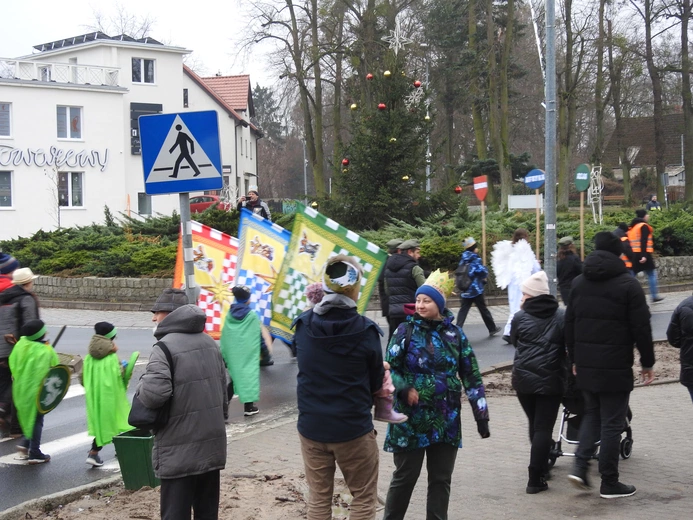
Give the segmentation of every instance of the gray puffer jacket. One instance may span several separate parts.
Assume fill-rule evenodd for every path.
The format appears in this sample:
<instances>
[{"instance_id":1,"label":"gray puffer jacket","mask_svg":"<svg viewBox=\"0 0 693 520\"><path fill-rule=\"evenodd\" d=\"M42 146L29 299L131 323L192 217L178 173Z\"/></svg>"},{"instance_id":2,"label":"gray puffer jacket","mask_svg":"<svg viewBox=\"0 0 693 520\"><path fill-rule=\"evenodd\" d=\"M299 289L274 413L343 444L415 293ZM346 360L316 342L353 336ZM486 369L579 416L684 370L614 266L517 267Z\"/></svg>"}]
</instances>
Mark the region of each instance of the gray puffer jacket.
<instances>
[{"instance_id":1,"label":"gray puffer jacket","mask_svg":"<svg viewBox=\"0 0 693 520\"><path fill-rule=\"evenodd\" d=\"M39 318L39 308L37 298L30 292L26 290L23 286L14 285L0 292L0 359L9 357L13 347L3 338L7 334L12 334L18 341L20 328L28 321Z\"/></svg>"},{"instance_id":2,"label":"gray puffer jacket","mask_svg":"<svg viewBox=\"0 0 693 520\"><path fill-rule=\"evenodd\" d=\"M170 313L157 327L155 337L166 344L171 354L174 367L174 388L169 421L165 427L156 432L152 457L155 473L160 478L169 479L201 474L226 467L227 443L224 419L228 406L225 369L219 348L213 339L203 332L206 319L204 312L194 305L185 305ZM171 371L165 355L159 346L154 346L146 370L138 385L137 391L143 404L151 409L161 407L172 394Z\"/></svg>"}]
</instances>

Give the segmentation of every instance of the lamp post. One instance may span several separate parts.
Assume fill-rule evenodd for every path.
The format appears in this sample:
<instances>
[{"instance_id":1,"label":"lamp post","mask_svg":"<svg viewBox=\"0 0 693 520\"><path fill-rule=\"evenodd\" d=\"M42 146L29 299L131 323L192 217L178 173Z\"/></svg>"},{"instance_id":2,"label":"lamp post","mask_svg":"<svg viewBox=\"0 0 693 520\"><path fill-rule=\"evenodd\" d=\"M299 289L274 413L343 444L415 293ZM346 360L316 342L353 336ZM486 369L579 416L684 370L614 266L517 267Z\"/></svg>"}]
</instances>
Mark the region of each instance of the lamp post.
<instances>
[{"instance_id":1,"label":"lamp post","mask_svg":"<svg viewBox=\"0 0 693 520\"><path fill-rule=\"evenodd\" d=\"M431 170L430 131L427 135L426 166L426 191L431 192ZM426 68L425 77L426 93L430 94L429 71L428 43L421 43L420 46L424 51L424 56ZM430 104L430 98L426 104L427 113L426 114L426 121L430 120L429 108Z\"/></svg>"},{"instance_id":2,"label":"lamp post","mask_svg":"<svg viewBox=\"0 0 693 520\"><path fill-rule=\"evenodd\" d=\"M308 204L307 181L307 171L306 148L306 144L305 139L302 140L303 148L303 167L304 189L304 204Z\"/></svg>"}]
</instances>

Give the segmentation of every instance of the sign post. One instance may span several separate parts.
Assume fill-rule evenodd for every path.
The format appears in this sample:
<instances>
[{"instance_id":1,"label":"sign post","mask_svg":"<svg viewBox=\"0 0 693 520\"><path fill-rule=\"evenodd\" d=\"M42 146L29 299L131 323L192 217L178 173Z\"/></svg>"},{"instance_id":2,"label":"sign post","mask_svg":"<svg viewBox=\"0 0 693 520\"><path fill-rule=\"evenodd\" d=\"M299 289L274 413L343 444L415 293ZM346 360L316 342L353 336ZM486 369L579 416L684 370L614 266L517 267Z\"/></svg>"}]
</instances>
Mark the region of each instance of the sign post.
<instances>
[{"instance_id":1,"label":"sign post","mask_svg":"<svg viewBox=\"0 0 693 520\"><path fill-rule=\"evenodd\" d=\"M580 194L580 252L581 260L584 260L584 199L585 191L589 188L591 168L586 164L581 164L576 168L576 172L574 181L576 188Z\"/></svg>"},{"instance_id":2,"label":"sign post","mask_svg":"<svg viewBox=\"0 0 693 520\"><path fill-rule=\"evenodd\" d=\"M486 265L486 238L485 215L485 202L484 202L488 189L488 181L487 176L482 176L474 177L474 192L481 204L482 226L482 263Z\"/></svg>"},{"instance_id":3,"label":"sign post","mask_svg":"<svg viewBox=\"0 0 693 520\"><path fill-rule=\"evenodd\" d=\"M190 221L189 191L221 190L223 185L218 118L217 111L203 111L166 114L144 115L139 118L142 157L146 195L179 193L181 225L184 259L185 288L189 303L196 303L196 290L192 245L192 231Z\"/></svg>"},{"instance_id":4,"label":"sign post","mask_svg":"<svg viewBox=\"0 0 693 520\"><path fill-rule=\"evenodd\" d=\"M536 209L536 257L540 259L540 240L541 236L540 217L540 204L539 189L545 184L545 174L543 170L537 169L532 169L525 177L525 183L528 188L535 190L536 201L535 205Z\"/></svg>"}]
</instances>

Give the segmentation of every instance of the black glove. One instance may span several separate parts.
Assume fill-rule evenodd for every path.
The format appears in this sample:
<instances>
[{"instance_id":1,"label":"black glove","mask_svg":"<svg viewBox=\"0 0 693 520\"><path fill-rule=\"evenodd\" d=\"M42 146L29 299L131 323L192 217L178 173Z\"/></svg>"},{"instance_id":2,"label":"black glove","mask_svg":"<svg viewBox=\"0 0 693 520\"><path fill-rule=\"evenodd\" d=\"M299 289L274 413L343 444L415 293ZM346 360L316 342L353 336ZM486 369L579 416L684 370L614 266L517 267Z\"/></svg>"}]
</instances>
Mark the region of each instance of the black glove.
<instances>
[{"instance_id":1,"label":"black glove","mask_svg":"<svg viewBox=\"0 0 693 520\"><path fill-rule=\"evenodd\" d=\"M488 420L481 420L477 421L477 428L478 432L483 439L490 437L489 422Z\"/></svg>"}]
</instances>

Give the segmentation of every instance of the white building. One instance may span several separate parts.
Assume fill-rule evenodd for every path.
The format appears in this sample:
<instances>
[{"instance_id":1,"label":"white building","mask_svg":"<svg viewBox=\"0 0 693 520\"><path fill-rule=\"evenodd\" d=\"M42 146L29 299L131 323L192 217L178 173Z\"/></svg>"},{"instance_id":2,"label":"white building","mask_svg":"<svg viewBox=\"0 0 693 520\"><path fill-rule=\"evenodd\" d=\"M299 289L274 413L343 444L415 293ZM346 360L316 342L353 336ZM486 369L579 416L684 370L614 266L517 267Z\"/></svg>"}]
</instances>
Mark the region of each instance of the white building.
<instances>
[{"instance_id":1,"label":"white building","mask_svg":"<svg viewBox=\"0 0 693 520\"><path fill-rule=\"evenodd\" d=\"M138 120L139 115L191 111L214 110L218 113L225 194L235 199L238 187L244 192L252 185L257 185L257 140L263 135L249 120L254 115L249 77L201 78L183 64L183 57L190 50L164 45L150 38L135 40L126 36L112 37L98 32L37 46L35 54L15 59L0 59L0 239L28 236L41 229L47 230L103 222L105 205L115 214L168 214L180 208L178 194L149 196L145 194Z\"/></svg>"}]
</instances>

